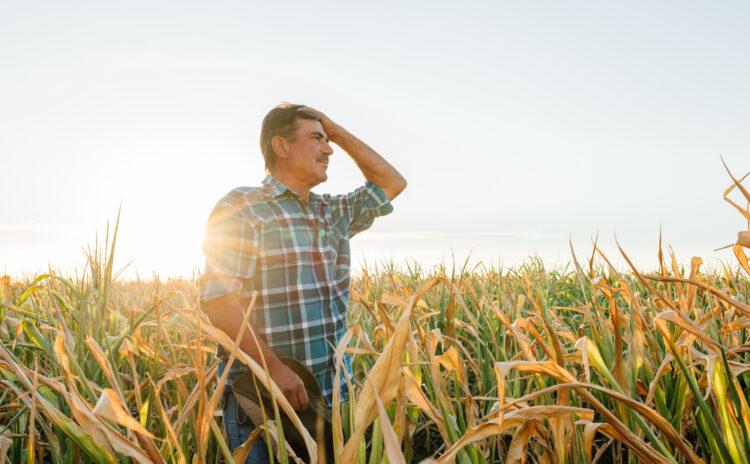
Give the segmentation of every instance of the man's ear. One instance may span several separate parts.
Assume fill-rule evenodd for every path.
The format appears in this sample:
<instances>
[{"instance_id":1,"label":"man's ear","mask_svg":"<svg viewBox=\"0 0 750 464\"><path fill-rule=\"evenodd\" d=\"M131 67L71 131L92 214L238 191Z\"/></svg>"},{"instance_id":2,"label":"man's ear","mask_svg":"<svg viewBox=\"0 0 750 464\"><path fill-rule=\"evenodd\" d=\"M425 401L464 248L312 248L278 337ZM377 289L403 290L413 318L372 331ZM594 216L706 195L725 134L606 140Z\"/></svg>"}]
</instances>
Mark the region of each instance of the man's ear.
<instances>
[{"instance_id":1,"label":"man's ear","mask_svg":"<svg viewBox=\"0 0 750 464\"><path fill-rule=\"evenodd\" d=\"M281 158L288 158L288 152L289 146L288 142L285 137L279 136L274 136L271 141L271 146L277 156Z\"/></svg>"}]
</instances>

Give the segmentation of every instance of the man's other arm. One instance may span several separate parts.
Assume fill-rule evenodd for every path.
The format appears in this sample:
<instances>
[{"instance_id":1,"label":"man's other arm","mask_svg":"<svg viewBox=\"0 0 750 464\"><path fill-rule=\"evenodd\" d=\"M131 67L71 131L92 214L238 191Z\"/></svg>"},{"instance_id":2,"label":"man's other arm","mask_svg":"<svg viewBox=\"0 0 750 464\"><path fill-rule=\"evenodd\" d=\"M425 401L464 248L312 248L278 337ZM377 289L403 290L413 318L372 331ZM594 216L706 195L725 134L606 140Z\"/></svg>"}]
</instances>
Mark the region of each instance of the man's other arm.
<instances>
[{"instance_id":1,"label":"man's other arm","mask_svg":"<svg viewBox=\"0 0 750 464\"><path fill-rule=\"evenodd\" d=\"M300 378L280 360L259 336L254 337L246 328L240 341L239 348L246 353L262 366L264 358L270 375L295 410L306 410L308 405L308 399L305 387ZM244 319L244 309L235 294L226 295L203 303L203 309L213 325L226 333L232 340L236 339Z\"/></svg>"}]
</instances>

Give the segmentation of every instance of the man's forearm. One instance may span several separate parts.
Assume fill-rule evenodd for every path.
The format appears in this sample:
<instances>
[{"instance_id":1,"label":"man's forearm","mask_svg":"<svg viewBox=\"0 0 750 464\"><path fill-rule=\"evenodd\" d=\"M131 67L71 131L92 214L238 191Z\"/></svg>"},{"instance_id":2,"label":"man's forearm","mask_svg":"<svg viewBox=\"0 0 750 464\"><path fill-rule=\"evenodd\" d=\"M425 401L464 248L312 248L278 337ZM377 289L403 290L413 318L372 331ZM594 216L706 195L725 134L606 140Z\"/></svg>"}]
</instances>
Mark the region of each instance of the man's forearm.
<instances>
[{"instance_id":1,"label":"man's forearm","mask_svg":"<svg viewBox=\"0 0 750 464\"><path fill-rule=\"evenodd\" d=\"M239 348L246 353L262 366L264 362L270 376L295 410L306 410L309 401L304 385L299 377L283 363L279 359L267 345L261 337L255 336L246 327L239 344ZM236 340L245 318L244 309L235 295L230 294L206 303L203 308L209 319L213 325L223 331L234 340Z\"/></svg>"},{"instance_id":2,"label":"man's forearm","mask_svg":"<svg viewBox=\"0 0 750 464\"><path fill-rule=\"evenodd\" d=\"M338 126L328 134L331 141L340 146L355 162L367 180L382 188L389 200L392 200L405 189L407 183L404 177L387 161L374 150L355 136L342 127Z\"/></svg>"},{"instance_id":3,"label":"man's forearm","mask_svg":"<svg viewBox=\"0 0 750 464\"><path fill-rule=\"evenodd\" d=\"M244 321L245 310L239 302L236 296L231 294L211 301L204 305L204 311L213 325L226 333L232 340L236 340L238 334ZM246 328L240 341L239 348L246 353L262 366L264 358L267 365L271 366L281 362L260 336L255 336Z\"/></svg>"}]
</instances>

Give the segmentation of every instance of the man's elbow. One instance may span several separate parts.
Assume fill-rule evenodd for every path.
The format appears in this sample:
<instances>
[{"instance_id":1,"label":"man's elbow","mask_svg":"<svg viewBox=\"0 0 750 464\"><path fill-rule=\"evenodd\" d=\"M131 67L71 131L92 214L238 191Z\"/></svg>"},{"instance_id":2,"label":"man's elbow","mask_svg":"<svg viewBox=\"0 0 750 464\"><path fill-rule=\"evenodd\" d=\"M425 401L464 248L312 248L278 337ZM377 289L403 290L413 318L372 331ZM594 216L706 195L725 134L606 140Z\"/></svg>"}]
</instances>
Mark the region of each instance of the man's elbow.
<instances>
[{"instance_id":1,"label":"man's elbow","mask_svg":"<svg viewBox=\"0 0 750 464\"><path fill-rule=\"evenodd\" d=\"M389 188L384 190L390 202L397 197L407 186L407 181L403 176L399 176L399 179L393 182L393 184L388 187Z\"/></svg>"}]
</instances>

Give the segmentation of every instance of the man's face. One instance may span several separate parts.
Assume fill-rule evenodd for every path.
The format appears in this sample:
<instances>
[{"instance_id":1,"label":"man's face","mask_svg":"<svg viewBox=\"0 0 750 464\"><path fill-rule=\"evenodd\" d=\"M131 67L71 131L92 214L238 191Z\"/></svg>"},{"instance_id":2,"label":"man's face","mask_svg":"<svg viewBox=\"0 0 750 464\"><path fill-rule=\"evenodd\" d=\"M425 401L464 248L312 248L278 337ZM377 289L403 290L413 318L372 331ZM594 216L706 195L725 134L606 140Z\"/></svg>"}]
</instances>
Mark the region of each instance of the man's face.
<instances>
[{"instance_id":1,"label":"man's face","mask_svg":"<svg viewBox=\"0 0 750 464\"><path fill-rule=\"evenodd\" d=\"M293 136L288 139L289 147L288 168L300 180L314 186L327 180L328 159L334 151L328 142L328 137L319 121L307 119L297 119L298 127Z\"/></svg>"}]
</instances>

